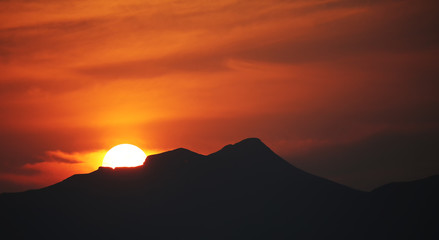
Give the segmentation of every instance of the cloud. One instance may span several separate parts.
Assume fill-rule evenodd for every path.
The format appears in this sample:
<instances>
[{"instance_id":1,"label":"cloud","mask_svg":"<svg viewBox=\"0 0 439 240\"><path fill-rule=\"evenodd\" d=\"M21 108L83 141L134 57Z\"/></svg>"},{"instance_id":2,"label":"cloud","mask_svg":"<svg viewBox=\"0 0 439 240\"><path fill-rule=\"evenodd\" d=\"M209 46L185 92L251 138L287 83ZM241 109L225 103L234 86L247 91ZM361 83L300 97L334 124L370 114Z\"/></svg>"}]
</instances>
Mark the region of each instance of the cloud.
<instances>
[{"instance_id":1,"label":"cloud","mask_svg":"<svg viewBox=\"0 0 439 240\"><path fill-rule=\"evenodd\" d=\"M156 149L188 148L207 154L224 145L251 136L259 137L284 156L296 156L314 151L323 152L328 156L345 155L322 149L331 148L352 152L357 144L379 149L381 144L371 144L365 140L390 131L403 132L414 128L413 138L422 138L425 129L437 130L439 119L438 77L439 45L437 1L349 1L345 0L287 1L136 1L113 2L105 1L4 1L0 2L0 128L1 174L31 176L50 169L84 167L87 152L108 148L121 142L133 142ZM325 155L306 157L316 162L314 170L335 179L347 173L332 168L339 176L331 175L323 163L320 168L317 159Z\"/></svg>"},{"instance_id":2,"label":"cloud","mask_svg":"<svg viewBox=\"0 0 439 240\"><path fill-rule=\"evenodd\" d=\"M0 192L11 190L15 191L33 188L39 188L54 184L67 178L75 174L88 173L97 169L101 164L106 151L104 150L99 150L91 152L77 152L69 153L58 150L53 151L47 151L45 156L41 157L42 162L30 163L26 163L17 172L11 172L11 171L0 173L0 188ZM9 186L16 186L16 188L12 188Z\"/></svg>"},{"instance_id":3,"label":"cloud","mask_svg":"<svg viewBox=\"0 0 439 240\"><path fill-rule=\"evenodd\" d=\"M158 59L149 59L106 64L105 65L89 66L77 70L80 73L107 80L110 79L119 79L136 78L146 80L159 76L179 73L190 72L204 73L207 72L212 73L230 70L227 65L225 59L220 57L215 58L207 54L197 55L197 53L190 54L186 53L180 54L177 53L170 56Z\"/></svg>"},{"instance_id":4,"label":"cloud","mask_svg":"<svg viewBox=\"0 0 439 240\"><path fill-rule=\"evenodd\" d=\"M75 153L66 153L59 150L54 150L56 151L46 151L45 156L41 157L45 162L56 162L71 163L73 164L78 163L82 163L85 156L83 155L85 154Z\"/></svg>"}]
</instances>

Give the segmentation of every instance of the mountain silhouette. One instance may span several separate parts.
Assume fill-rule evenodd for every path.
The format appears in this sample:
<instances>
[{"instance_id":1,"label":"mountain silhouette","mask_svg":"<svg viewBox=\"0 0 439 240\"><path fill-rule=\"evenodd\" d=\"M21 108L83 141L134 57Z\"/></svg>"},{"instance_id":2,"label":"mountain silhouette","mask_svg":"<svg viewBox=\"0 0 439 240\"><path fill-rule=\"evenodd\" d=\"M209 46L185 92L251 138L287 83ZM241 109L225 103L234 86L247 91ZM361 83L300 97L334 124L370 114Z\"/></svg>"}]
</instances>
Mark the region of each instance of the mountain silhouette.
<instances>
[{"instance_id":1,"label":"mountain silhouette","mask_svg":"<svg viewBox=\"0 0 439 240\"><path fill-rule=\"evenodd\" d=\"M277 155L257 138L249 138L235 144L226 146L219 151L205 156L182 148L147 157L144 165L132 168L111 168L101 167L92 173L75 175L46 188L18 193L0 194L1 221L0 234L14 239L402 239L434 239L438 237L438 196L439 176L412 182L388 184L371 192L362 192L307 173L293 166Z\"/></svg>"}]
</instances>

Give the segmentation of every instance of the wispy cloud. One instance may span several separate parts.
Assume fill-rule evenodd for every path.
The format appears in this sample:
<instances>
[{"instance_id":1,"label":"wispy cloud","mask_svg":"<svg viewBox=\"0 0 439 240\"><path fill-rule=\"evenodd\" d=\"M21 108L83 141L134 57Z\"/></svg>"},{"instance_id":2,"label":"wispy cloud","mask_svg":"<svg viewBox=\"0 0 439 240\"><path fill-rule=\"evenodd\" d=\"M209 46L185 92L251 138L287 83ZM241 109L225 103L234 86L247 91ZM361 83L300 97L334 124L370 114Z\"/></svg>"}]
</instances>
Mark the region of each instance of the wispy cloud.
<instances>
[{"instance_id":1,"label":"wispy cloud","mask_svg":"<svg viewBox=\"0 0 439 240\"><path fill-rule=\"evenodd\" d=\"M17 188L17 190L23 190L30 187L39 188L50 185L65 179L75 174L88 173L97 169L101 164L106 151L101 150L90 152L77 152L69 153L58 150L53 151L47 151L45 156L40 157L41 162L31 163L26 163L19 169L14 172L6 172L0 173L0 187L3 187L4 183L9 184L13 183Z\"/></svg>"},{"instance_id":2,"label":"wispy cloud","mask_svg":"<svg viewBox=\"0 0 439 240\"><path fill-rule=\"evenodd\" d=\"M100 158L98 156L102 157L101 155L105 154L105 151L100 151L89 153L78 153L80 152L67 153L60 150L56 150L54 151L46 151L45 156L41 157L42 160L46 162L54 162L73 163L71 164L79 163L83 163L87 161L94 160Z\"/></svg>"},{"instance_id":3,"label":"wispy cloud","mask_svg":"<svg viewBox=\"0 0 439 240\"><path fill-rule=\"evenodd\" d=\"M40 0L36 1L0 1L0 147L4 160L0 161L0 172L35 174L45 166L82 167L88 170L83 159L88 159L87 152L120 143L137 141L154 149L165 149L183 146L206 154L225 144L255 135L281 147L275 150L289 156L319 148L354 143L391 129L403 132L410 128L420 132L437 129L439 118L438 109L439 43L437 1L364 1L360 0L266 1L176 1L63 1ZM48 147L64 150L47 151Z\"/></svg>"}]
</instances>

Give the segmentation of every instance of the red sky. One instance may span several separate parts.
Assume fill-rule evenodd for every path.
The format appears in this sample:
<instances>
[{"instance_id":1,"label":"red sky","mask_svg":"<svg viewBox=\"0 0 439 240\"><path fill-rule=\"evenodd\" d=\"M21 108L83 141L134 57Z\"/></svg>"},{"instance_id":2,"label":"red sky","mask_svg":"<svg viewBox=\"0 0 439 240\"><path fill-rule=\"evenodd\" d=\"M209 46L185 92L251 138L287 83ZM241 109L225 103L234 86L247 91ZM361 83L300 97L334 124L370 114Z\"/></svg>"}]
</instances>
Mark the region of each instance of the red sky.
<instances>
[{"instance_id":1,"label":"red sky","mask_svg":"<svg viewBox=\"0 0 439 240\"><path fill-rule=\"evenodd\" d=\"M19 1L0 1L0 134L0 192L25 190L55 183L73 174L91 172L100 165L106 150L119 143L132 143L144 149L147 154L183 147L205 154L248 137L258 137L279 154L297 167L352 187L367 190L392 181L410 180L439 173L438 135L439 131L439 32L437 26L439 17L437 1L284 0L264 1L179 1L175 0L159 1L55 1L51 0Z\"/></svg>"}]
</instances>

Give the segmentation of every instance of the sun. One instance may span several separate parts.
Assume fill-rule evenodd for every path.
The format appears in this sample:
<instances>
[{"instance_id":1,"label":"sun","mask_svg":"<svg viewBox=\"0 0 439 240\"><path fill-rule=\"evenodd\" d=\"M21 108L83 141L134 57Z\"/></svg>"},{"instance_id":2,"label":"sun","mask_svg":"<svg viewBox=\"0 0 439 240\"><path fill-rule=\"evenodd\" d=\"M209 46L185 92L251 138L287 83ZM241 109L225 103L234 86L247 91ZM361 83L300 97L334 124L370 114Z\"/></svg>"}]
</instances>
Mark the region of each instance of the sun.
<instances>
[{"instance_id":1,"label":"sun","mask_svg":"<svg viewBox=\"0 0 439 240\"><path fill-rule=\"evenodd\" d=\"M143 150L136 146L131 144L122 144L115 146L108 151L105 156L103 160L102 167L112 167L113 169L117 167L132 167L139 166L143 164L145 160L147 155L145 154Z\"/></svg>"}]
</instances>

